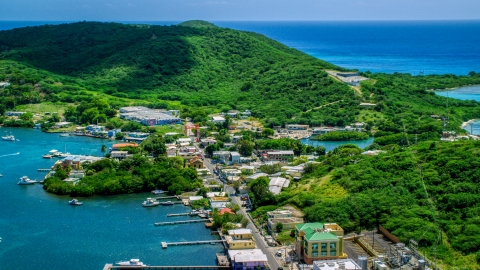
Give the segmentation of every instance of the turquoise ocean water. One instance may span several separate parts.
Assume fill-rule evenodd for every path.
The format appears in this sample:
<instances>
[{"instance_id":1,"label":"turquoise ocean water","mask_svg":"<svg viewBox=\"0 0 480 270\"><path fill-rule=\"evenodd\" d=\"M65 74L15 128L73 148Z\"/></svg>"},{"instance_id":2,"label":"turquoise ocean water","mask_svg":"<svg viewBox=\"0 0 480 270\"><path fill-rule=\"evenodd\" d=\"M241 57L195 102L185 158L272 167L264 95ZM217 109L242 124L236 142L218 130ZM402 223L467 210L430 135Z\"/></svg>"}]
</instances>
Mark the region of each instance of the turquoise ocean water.
<instances>
[{"instance_id":1,"label":"turquoise ocean water","mask_svg":"<svg viewBox=\"0 0 480 270\"><path fill-rule=\"evenodd\" d=\"M3 240L0 244L0 269L100 269L107 263L134 258L138 258L143 262L150 265L216 265L215 253L222 251L221 245L199 245L170 247L166 250L161 248L160 242L165 241L211 240L216 238L205 228L203 223L155 227L154 222L191 219L188 217L167 218L166 213L182 213L191 209L181 205L142 208L141 203L150 193L113 196L95 196L87 198L79 198L85 204L77 207L68 205L69 196L59 196L46 193L40 184L21 186L16 184L19 178L24 175L32 179L42 179L46 173L38 173L37 168L47 168L54 164L55 159L50 160L42 159L41 155L47 150L56 149L63 152L66 144L67 151L73 154L87 154L101 156L101 144L109 146L114 142L86 137L62 137L32 129L10 128L0 128L1 136L12 134L19 140L14 142L0 141L0 183L0 236Z\"/></svg>"}]
</instances>

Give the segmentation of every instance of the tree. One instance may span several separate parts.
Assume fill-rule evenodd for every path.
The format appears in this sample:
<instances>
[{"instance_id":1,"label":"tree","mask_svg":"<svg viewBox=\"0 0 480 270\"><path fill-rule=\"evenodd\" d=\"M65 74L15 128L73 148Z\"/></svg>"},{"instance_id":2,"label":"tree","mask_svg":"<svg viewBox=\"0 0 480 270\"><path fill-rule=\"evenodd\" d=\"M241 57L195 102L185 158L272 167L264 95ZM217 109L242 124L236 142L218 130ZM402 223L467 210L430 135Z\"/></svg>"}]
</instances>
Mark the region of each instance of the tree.
<instances>
[{"instance_id":1,"label":"tree","mask_svg":"<svg viewBox=\"0 0 480 270\"><path fill-rule=\"evenodd\" d=\"M254 148L254 143L243 139L238 142L237 141L236 147L241 156L251 156Z\"/></svg>"},{"instance_id":2,"label":"tree","mask_svg":"<svg viewBox=\"0 0 480 270\"><path fill-rule=\"evenodd\" d=\"M276 222L275 228L277 233L280 233L283 229L283 223L279 222L277 224Z\"/></svg>"},{"instance_id":3,"label":"tree","mask_svg":"<svg viewBox=\"0 0 480 270\"><path fill-rule=\"evenodd\" d=\"M266 138L270 136L273 136L274 134L274 130L270 128L265 128L262 132L262 136Z\"/></svg>"},{"instance_id":4,"label":"tree","mask_svg":"<svg viewBox=\"0 0 480 270\"><path fill-rule=\"evenodd\" d=\"M322 146L317 146L315 149L315 153L320 156L321 156L325 155L326 151L326 148Z\"/></svg>"},{"instance_id":5,"label":"tree","mask_svg":"<svg viewBox=\"0 0 480 270\"><path fill-rule=\"evenodd\" d=\"M243 217L241 221L241 224L243 228L246 228L250 221L249 220L247 217Z\"/></svg>"},{"instance_id":6,"label":"tree","mask_svg":"<svg viewBox=\"0 0 480 270\"><path fill-rule=\"evenodd\" d=\"M107 146L104 144L103 143L101 147L101 151L104 155L107 149Z\"/></svg>"}]
</instances>

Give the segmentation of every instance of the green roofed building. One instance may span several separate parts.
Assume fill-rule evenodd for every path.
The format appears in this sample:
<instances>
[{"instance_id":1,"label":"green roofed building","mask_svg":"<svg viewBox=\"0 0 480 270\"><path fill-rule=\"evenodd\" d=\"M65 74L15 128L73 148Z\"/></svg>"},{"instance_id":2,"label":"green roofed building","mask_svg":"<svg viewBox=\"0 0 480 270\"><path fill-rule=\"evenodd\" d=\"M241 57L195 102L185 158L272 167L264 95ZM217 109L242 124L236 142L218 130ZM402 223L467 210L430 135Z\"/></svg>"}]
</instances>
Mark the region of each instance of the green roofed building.
<instances>
[{"instance_id":1,"label":"green roofed building","mask_svg":"<svg viewBox=\"0 0 480 270\"><path fill-rule=\"evenodd\" d=\"M347 257L343 250L343 239L344 233L342 228L335 223L303 223L295 226L296 232L296 241L295 250L298 256L304 260L306 264L311 264L316 260L341 259Z\"/></svg>"}]
</instances>

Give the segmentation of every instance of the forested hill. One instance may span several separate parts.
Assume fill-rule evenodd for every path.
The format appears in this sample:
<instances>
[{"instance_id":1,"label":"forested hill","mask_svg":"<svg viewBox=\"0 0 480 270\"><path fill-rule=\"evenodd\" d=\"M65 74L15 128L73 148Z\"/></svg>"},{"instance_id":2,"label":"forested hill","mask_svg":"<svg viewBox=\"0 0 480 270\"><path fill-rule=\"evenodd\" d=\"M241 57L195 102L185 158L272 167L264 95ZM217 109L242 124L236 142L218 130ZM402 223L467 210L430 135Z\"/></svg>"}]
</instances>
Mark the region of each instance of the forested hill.
<instances>
[{"instance_id":1,"label":"forested hill","mask_svg":"<svg viewBox=\"0 0 480 270\"><path fill-rule=\"evenodd\" d=\"M258 34L221 28L207 22L191 21L175 26L133 25L114 23L86 22L21 28L0 32L0 48L1 66L7 67L0 74L15 83L15 73L21 73L20 79L35 83L48 94L53 93L57 100L68 102L81 101L74 96L82 89L99 91L115 96L135 99L177 101L188 106L209 106L213 108L250 109L260 118L266 118L273 122L290 118L294 115L321 105L340 100L353 102L355 98L350 88L329 78L323 69L337 67ZM26 67L34 68L35 72L25 72Z\"/></svg>"}]
</instances>

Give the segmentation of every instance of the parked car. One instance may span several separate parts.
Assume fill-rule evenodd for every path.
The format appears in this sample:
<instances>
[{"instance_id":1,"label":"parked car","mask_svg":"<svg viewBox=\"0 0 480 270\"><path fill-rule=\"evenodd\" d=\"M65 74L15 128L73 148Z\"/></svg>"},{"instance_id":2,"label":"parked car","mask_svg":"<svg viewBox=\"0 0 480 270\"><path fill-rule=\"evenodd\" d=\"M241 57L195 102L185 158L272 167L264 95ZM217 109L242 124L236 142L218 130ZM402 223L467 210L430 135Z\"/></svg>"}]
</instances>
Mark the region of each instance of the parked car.
<instances>
[{"instance_id":1,"label":"parked car","mask_svg":"<svg viewBox=\"0 0 480 270\"><path fill-rule=\"evenodd\" d=\"M283 256L282 255L282 251L278 250L275 255L279 257Z\"/></svg>"}]
</instances>

